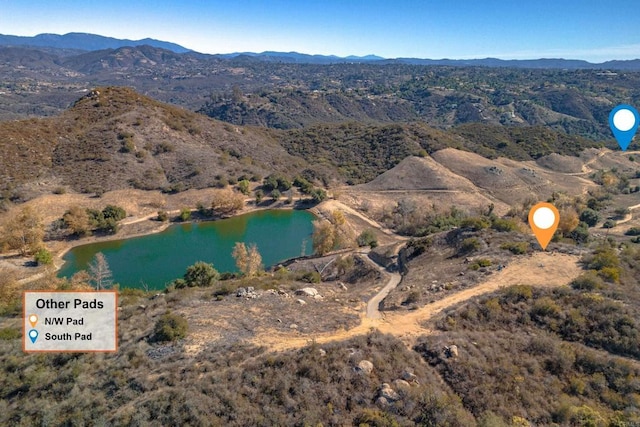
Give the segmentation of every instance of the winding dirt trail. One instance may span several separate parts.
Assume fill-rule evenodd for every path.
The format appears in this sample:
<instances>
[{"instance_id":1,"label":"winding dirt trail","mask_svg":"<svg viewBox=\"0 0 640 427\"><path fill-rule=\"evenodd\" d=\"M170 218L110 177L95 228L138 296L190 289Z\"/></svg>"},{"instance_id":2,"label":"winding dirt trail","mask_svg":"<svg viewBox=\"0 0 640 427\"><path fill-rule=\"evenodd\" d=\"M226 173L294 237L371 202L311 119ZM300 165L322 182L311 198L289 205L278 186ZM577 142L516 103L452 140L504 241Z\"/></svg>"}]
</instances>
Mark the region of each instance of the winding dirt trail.
<instances>
[{"instance_id":1,"label":"winding dirt trail","mask_svg":"<svg viewBox=\"0 0 640 427\"><path fill-rule=\"evenodd\" d=\"M278 333L270 332L259 335L253 340L256 345L265 346L271 351L282 351L300 348L308 345L314 341L320 344L348 339L360 335L365 334L374 329L397 336L410 346L414 345L418 336L434 332L421 325L448 308L469 300L474 297L499 290L501 288L516 284L522 284L545 287L559 287L567 284L582 272L578 264L580 256L545 252L538 252L530 256L523 257L510 264L501 271L494 274L486 281L473 287L465 289L413 311L393 312L385 312L383 318L371 318L367 316L368 310L361 315L361 323L352 329L313 335L302 335L298 333ZM374 298L378 296L398 278L392 274L387 285Z\"/></svg>"}]
</instances>

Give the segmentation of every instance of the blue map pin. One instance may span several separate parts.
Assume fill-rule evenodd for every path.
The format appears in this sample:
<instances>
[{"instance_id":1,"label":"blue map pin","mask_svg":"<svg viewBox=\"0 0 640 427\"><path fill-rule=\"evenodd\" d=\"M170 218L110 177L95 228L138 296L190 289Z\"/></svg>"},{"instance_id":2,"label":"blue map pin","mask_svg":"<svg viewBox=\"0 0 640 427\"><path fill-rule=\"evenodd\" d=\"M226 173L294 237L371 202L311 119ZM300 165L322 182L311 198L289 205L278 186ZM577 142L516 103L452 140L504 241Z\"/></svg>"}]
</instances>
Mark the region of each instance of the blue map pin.
<instances>
[{"instance_id":1,"label":"blue map pin","mask_svg":"<svg viewBox=\"0 0 640 427\"><path fill-rule=\"evenodd\" d=\"M38 336L39 335L37 330L33 329L29 331L28 335L32 342L33 343L35 344L36 340L37 340Z\"/></svg>"},{"instance_id":2,"label":"blue map pin","mask_svg":"<svg viewBox=\"0 0 640 427\"><path fill-rule=\"evenodd\" d=\"M611 111L609 117L609 123L612 131L619 145L623 151L626 151L637 130L640 123L640 116L637 110L632 106L624 104L620 104Z\"/></svg>"}]
</instances>

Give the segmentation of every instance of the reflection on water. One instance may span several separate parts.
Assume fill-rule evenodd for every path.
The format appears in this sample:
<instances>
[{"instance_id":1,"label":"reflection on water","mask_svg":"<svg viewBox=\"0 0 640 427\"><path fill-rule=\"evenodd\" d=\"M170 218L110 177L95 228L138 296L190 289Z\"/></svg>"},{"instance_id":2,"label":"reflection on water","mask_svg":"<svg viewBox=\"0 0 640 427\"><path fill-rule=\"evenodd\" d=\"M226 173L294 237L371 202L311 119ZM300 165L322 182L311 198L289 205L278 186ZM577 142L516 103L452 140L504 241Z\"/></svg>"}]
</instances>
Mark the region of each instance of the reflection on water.
<instances>
[{"instance_id":1,"label":"reflection on water","mask_svg":"<svg viewBox=\"0 0 640 427\"><path fill-rule=\"evenodd\" d=\"M235 242L256 243L266 266L270 266L282 260L300 255L303 241L306 241L305 253L311 253L310 243L311 239L313 215L305 211L283 210L268 210L255 212L227 219L209 222L181 224L171 226L161 233L128 239L95 243L73 248L64 256L65 264L58 275L69 277L79 270L85 269L98 251L104 253L113 273L114 281L124 287L141 287L143 282L153 289L163 289L165 285L174 279L183 275L186 268L198 260L212 263L220 271L237 271L231 254Z\"/></svg>"}]
</instances>

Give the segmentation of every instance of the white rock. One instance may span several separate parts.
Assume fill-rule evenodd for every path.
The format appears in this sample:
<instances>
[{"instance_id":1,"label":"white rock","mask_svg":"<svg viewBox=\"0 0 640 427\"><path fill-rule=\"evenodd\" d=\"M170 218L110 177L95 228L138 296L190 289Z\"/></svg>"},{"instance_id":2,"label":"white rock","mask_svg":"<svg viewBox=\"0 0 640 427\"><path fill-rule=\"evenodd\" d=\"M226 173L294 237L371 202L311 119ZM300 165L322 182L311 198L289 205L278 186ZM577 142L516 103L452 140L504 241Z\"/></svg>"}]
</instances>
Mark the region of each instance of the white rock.
<instances>
[{"instance_id":1,"label":"white rock","mask_svg":"<svg viewBox=\"0 0 640 427\"><path fill-rule=\"evenodd\" d=\"M319 294L316 288L308 287L306 288L298 289L295 293L296 295L314 297Z\"/></svg>"}]
</instances>

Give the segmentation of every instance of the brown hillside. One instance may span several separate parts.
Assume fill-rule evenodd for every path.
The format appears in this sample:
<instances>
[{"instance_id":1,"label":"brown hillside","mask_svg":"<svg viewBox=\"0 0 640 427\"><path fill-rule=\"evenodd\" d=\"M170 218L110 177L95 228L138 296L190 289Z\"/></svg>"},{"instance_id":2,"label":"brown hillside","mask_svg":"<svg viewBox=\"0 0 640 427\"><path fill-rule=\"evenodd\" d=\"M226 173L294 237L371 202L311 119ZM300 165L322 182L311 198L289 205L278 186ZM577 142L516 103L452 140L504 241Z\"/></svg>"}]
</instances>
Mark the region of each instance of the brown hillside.
<instances>
[{"instance_id":1,"label":"brown hillside","mask_svg":"<svg viewBox=\"0 0 640 427\"><path fill-rule=\"evenodd\" d=\"M383 173L368 183L356 186L353 188L368 191L403 190L445 190L472 191L476 190L475 186L470 181L455 174L429 157L422 158L410 156L404 159L397 166L390 170Z\"/></svg>"},{"instance_id":2,"label":"brown hillside","mask_svg":"<svg viewBox=\"0 0 640 427\"><path fill-rule=\"evenodd\" d=\"M62 186L80 192L101 192L124 188L177 190L215 186L218 182L241 176L264 176L275 171L294 172L306 163L302 160L290 155L265 132L222 123L197 114L150 99L128 88L109 88L96 89L76 102L74 106L58 117L25 121L0 122L0 132L4 137L0 144L0 181L4 191L9 190L9 196L18 199L30 198Z\"/></svg>"},{"instance_id":3,"label":"brown hillside","mask_svg":"<svg viewBox=\"0 0 640 427\"><path fill-rule=\"evenodd\" d=\"M509 204L519 203L529 198L542 200L546 199L555 191L564 191L574 194L579 194L586 188L593 186L595 184L581 177L558 173L540 167L533 162L519 162L503 158L490 160L473 153L452 149L444 149L432 154L435 160L455 173L465 177L485 192Z\"/></svg>"}]
</instances>

